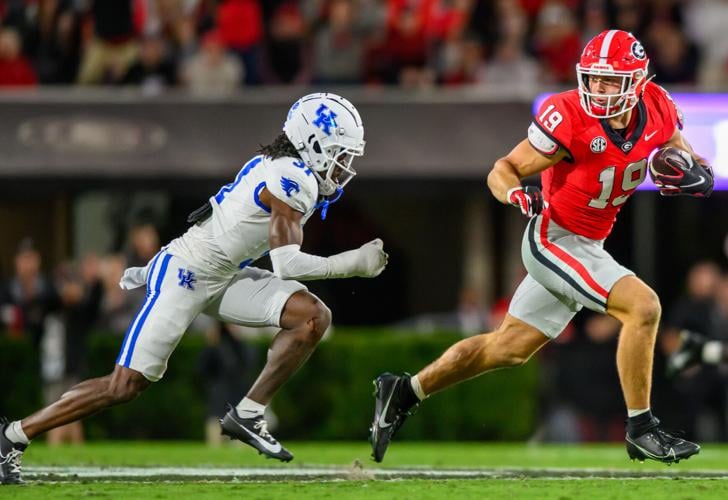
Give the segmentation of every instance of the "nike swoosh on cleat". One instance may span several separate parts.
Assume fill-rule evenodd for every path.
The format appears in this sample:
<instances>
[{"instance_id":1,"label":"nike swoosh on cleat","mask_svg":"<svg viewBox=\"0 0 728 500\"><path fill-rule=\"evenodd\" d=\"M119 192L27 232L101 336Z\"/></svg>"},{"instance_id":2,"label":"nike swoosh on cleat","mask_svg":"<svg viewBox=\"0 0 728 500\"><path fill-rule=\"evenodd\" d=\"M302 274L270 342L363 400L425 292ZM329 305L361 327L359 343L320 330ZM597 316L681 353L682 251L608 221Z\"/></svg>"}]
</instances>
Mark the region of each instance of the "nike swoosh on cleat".
<instances>
[{"instance_id":1,"label":"nike swoosh on cleat","mask_svg":"<svg viewBox=\"0 0 728 500\"><path fill-rule=\"evenodd\" d=\"M278 453L281 451L282 447L279 442L275 444L277 445L272 445L264 439L258 435L248 429L244 426L236 423L237 425L252 437L259 443L268 451L272 453Z\"/></svg>"},{"instance_id":2,"label":"nike swoosh on cleat","mask_svg":"<svg viewBox=\"0 0 728 500\"><path fill-rule=\"evenodd\" d=\"M390 403L395 391L396 385L395 384L386 403L378 420L378 424L380 428L386 428L390 427L393 423L387 423L385 419Z\"/></svg>"}]
</instances>

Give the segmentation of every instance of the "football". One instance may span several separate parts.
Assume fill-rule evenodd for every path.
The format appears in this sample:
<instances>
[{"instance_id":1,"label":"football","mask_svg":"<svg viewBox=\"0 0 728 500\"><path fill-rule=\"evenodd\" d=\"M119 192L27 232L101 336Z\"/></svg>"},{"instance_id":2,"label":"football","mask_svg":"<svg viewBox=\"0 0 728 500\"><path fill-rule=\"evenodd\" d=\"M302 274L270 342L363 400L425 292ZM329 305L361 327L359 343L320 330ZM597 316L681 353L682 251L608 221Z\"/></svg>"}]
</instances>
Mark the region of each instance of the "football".
<instances>
[{"instance_id":1,"label":"football","mask_svg":"<svg viewBox=\"0 0 728 500\"><path fill-rule=\"evenodd\" d=\"M686 152L674 147L663 147L653 154L649 161L649 168L650 176L653 181L653 183L658 175L662 183L669 184L672 178L676 184L680 181L684 172L692 169L692 164L686 156Z\"/></svg>"}]
</instances>

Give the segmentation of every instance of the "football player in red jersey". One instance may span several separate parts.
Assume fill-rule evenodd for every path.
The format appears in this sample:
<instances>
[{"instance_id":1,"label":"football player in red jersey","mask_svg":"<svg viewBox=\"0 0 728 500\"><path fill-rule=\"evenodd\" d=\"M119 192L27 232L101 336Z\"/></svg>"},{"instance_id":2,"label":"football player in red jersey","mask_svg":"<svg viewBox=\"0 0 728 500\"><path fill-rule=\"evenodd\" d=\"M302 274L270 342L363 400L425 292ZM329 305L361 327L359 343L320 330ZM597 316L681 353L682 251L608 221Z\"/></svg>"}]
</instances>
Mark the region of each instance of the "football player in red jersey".
<instances>
[{"instance_id":1,"label":"football player in red jersey","mask_svg":"<svg viewBox=\"0 0 728 500\"><path fill-rule=\"evenodd\" d=\"M586 45L576 69L579 88L549 97L542 105L528 130L528 136L506 156L496 161L487 182L496 199L519 208L530 220L523 239L522 258L528 273L513 297L506 318L496 331L464 339L449 348L443 355L414 376L382 374L375 381L376 410L370 437L375 461L381 461L392 437L412 410L424 397L496 368L522 365L548 341L558 336L575 314L583 307L613 316L623 323L617 351L617 366L628 413L627 450L631 459L650 459L672 463L699 453L700 446L665 432L650 411L651 378L654 346L661 312L660 302L654 291L604 250L603 245L623 204L645 178L648 155L659 146L670 145L685 151L690 168L681 179L655 178L662 195L709 196L713 185L712 171L703 159L696 155L681 133L682 116L667 92L648 78L648 60L640 42L628 32L613 29L599 34ZM521 178L541 173L543 189L521 186Z\"/></svg>"}]
</instances>

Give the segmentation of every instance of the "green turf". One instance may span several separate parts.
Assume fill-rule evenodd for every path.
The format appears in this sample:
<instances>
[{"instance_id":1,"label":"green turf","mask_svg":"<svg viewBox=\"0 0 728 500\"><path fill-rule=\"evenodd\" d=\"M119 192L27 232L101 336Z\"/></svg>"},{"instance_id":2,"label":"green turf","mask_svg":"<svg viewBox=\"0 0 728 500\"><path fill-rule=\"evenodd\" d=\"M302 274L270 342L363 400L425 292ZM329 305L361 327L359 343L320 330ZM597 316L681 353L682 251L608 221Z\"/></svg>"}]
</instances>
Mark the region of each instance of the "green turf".
<instances>
[{"instance_id":1,"label":"green turf","mask_svg":"<svg viewBox=\"0 0 728 500\"><path fill-rule=\"evenodd\" d=\"M424 466L440 468L470 467L593 468L608 468L630 470L667 470L665 465L653 462L638 463L629 461L623 445L540 445L489 443L445 443L393 442L383 463L379 465L369 459L370 449L368 443L352 443L330 442L324 443L290 442L286 444L296 458L289 466L336 465L349 465L355 460L359 460L367 467L387 467ZM68 446L50 448L41 443L33 443L28 449L23 460L26 465L200 466L257 467L287 467L288 465L262 458L253 450L245 446L235 447L210 448L201 444L169 442L103 442L78 447ZM728 445L706 444L697 456L673 466L669 470L728 470Z\"/></svg>"},{"instance_id":2,"label":"green turf","mask_svg":"<svg viewBox=\"0 0 728 500\"><path fill-rule=\"evenodd\" d=\"M281 480L272 482L247 482L240 480L202 481L192 478L186 481L106 481L90 480L50 483L39 481L20 487L8 486L0 487L0 498L34 499L99 497L112 499L123 498L223 499L228 498L263 499L384 499L482 499L613 499L618 500L667 498L671 500L728 498L728 479L680 479L680 471L728 471L728 445L705 445L700 455L671 467L656 463L631 463L621 445L530 445L523 444L394 442L383 465L377 465L369 459L369 446L365 443L286 443L297 457L288 465L264 459L246 447L208 448L201 444L160 442L92 443L79 447L70 446L51 448L39 442L29 448L23 460L24 466L187 466L251 467L348 466L358 459L366 470L381 467L484 468L529 468L610 469L633 472L663 471L675 478L605 479L543 479L519 474L517 479L471 479L449 480L420 479L328 481Z\"/></svg>"},{"instance_id":3,"label":"green turf","mask_svg":"<svg viewBox=\"0 0 728 500\"><path fill-rule=\"evenodd\" d=\"M618 500L668 498L683 500L690 499L722 499L728 497L728 481L718 480L584 480L576 481L554 480L407 480L391 481L250 483L161 483L145 484L101 483L49 485L37 484L11 488L12 498L22 499L77 498L148 498L243 499L250 500L331 498L336 500L349 499L444 499L482 498L495 499L554 499L605 498ZM4 496L8 486L0 489L0 497Z\"/></svg>"}]
</instances>

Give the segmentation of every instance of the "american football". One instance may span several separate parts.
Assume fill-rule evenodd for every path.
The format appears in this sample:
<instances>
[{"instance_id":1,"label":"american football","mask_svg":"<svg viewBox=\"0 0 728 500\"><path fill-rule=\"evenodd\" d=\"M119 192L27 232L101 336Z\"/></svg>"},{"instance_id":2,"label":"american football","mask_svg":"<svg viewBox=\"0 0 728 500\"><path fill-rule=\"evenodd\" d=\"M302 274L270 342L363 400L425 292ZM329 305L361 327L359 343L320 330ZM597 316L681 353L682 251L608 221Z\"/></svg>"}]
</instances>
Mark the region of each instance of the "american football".
<instances>
[{"instance_id":1,"label":"american football","mask_svg":"<svg viewBox=\"0 0 728 500\"><path fill-rule=\"evenodd\" d=\"M685 152L675 147L663 147L656 152L649 160L649 168L650 176L654 183L658 174L662 183L666 183L673 184L670 182L673 178L675 183L679 182L685 172L692 168L692 163L684 156Z\"/></svg>"}]
</instances>

